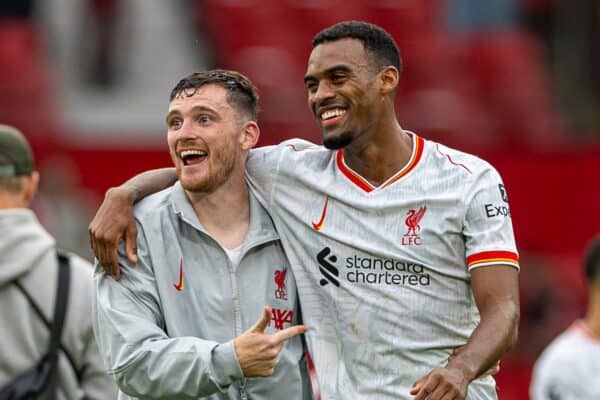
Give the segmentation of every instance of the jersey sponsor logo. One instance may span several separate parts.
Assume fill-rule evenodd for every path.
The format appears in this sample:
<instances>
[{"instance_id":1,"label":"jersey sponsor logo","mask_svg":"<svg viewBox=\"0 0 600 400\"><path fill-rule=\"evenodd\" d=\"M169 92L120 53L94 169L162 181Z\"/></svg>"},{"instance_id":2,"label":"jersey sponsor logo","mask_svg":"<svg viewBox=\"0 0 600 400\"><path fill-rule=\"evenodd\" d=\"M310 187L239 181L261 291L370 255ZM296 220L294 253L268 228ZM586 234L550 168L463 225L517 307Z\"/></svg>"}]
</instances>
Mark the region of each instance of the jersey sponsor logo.
<instances>
[{"instance_id":1,"label":"jersey sponsor logo","mask_svg":"<svg viewBox=\"0 0 600 400\"><path fill-rule=\"evenodd\" d=\"M323 207L320 219L318 222L312 222L313 229L319 231L321 230L324 224L326 215L329 197L327 196Z\"/></svg>"},{"instance_id":2,"label":"jersey sponsor logo","mask_svg":"<svg viewBox=\"0 0 600 400\"><path fill-rule=\"evenodd\" d=\"M345 258L345 277L348 283L379 285L422 286L429 286L431 282L431 277L424 265L412 262L398 260L366 257L362 257L355 254ZM317 254L317 260L319 263L319 269L323 277L320 281L321 287L331 283L338 287L340 286L339 279L339 269L336 264L339 258L332 254L332 250L327 246Z\"/></svg>"},{"instance_id":3,"label":"jersey sponsor logo","mask_svg":"<svg viewBox=\"0 0 600 400\"><path fill-rule=\"evenodd\" d=\"M403 246L420 245L422 244L422 240L419 234L420 228L421 230L420 222L424 215L427 209L425 205L416 210L410 208L405 219L405 223L407 228L407 232L403 235L401 243Z\"/></svg>"},{"instance_id":4,"label":"jersey sponsor logo","mask_svg":"<svg viewBox=\"0 0 600 400\"><path fill-rule=\"evenodd\" d=\"M493 218L497 216L508 217L512 216L511 215L509 207L504 205L497 205L489 203L490 204L485 204L484 207L487 218Z\"/></svg>"},{"instance_id":5,"label":"jersey sponsor logo","mask_svg":"<svg viewBox=\"0 0 600 400\"><path fill-rule=\"evenodd\" d=\"M328 283L332 283L334 286L339 287L339 269L334 265L337 261L337 256L331 254L331 249L328 247L326 247L317 254L317 261L319 265L319 270L324 277L320 280L320 285L323 286L327 285Z\"/></svg>"},{"instance_id":6,"label":"jersey sponsor logo","mask_svg":"<svg viewBox=\"0 0 600 400\"><path fill-rule=\"evenodd\" d=\"M272 308L271 320L274 324L274 328L278 330L283 330L286 323L291 325L293 320L293 311L291 310L280 309L276 308Z\"/></svg>"},{"instance_id":7,"label":"jersey sponsor logo","mask_svg":"<svg viewBox=\"0 0 600 400\"><path fill-rule=\"evenodd\" d=\"M274 280L278 288L275 290L275 298L281 300L287 300L286 277L287 273L287 269L283 267L283 269L275 271L274 276Z\"/></svg>"},{"instance_id":8,"label":"jersey sponsor logo","mask_svg":"<svg viewBox=\"0 0 600 400\"><path fill-rule=\"evenodd\" d=\"M184 288L184 284L183 265L182 258L180 258L179 269L179 280L177 284L174 283L173 286L177 291L182 291Z\"/></svg>"},{"instance_id":9,"label":"jersey sponsor logo","mask_svg":"<svg viewBox=\"0 0 600 400\"><path fill-rule=\"evenodd\" d=\"M506 190L504 185L502 184L498 184L498 187L500 192L501 198L504 202L508 203L508 198Z\"/></svg>"}]
</instances>

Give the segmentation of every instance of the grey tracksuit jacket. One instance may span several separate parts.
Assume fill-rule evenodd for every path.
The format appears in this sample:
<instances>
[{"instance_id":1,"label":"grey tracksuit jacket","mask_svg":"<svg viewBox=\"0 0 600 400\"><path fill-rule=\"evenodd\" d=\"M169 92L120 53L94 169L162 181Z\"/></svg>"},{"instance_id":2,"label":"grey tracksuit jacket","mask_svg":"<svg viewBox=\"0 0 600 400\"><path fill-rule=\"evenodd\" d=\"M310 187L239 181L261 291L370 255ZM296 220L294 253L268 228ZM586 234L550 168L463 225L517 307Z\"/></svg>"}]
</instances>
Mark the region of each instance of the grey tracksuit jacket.
<instances>
[{"instance_id":1,"label":"grey tracksuit jacket","mask_svg":"<svg viewBox=\"0 0 600 400\"><path fill-rule=\"evenodd\" d=\"M36 364L39 359L47 350L50 331L15 284L17 280L27 292L48 321L52 321L56 296L58 263L56 258L55 241L41 225L33 212L27 208L0 210L0 387L4 386L18 375ZM70 285L66 312L61 339L62 348L59 352L57 400L104 400L117 398L117 388L111 377L106 374L93 334L91 317L92 265L78 256L70 255Z\"/></svg>"},{"instance_id":2,"label":"grey tracksuit jacket","mask_svg":"<svg viewBox=\"0 0 600 400\"><path fill-rule=\"evenodd\" d=\"M297 337L286 342L281 351L273 377L245 379L235 353L233 339L254 325L266 304L273 308L273 319L266 332L273 332L297 324L298 312L295 282L270 217L254 197L250 195L251 212L249 229L238 268L234 270L224 250L202 227L180 184L148 197L135 205L134 212L138 229L138 263L131 266L120 247L121 279L117 282L103 273L101 266L96 265L93 319L96 336L109 373L114 375L121 390L120 399L140 398L157 399L310 399L312 395L301 338Z\"/></svg>"}]
</instances>

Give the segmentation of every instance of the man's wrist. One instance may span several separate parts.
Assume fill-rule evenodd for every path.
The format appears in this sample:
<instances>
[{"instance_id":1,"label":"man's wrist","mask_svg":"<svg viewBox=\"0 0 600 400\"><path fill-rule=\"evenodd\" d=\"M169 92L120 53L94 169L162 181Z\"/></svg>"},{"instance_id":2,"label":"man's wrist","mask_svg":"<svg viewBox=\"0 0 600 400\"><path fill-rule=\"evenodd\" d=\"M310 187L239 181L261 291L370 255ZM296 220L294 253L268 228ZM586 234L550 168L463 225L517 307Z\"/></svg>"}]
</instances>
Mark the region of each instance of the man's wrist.
<instances>
[{"instance_id":1,"label":"man's wrist","mask_svg":"<svg viewBox=\"0 0 600 400\"><path fill-rule=\"evenodd\" d=\"M123 200L133 205L138 199L138 192L134 187L128 186L126 184L111 188L107 190L106 197L111 197Z\"/></svg>"},{"instance_id":2,"label":"man's wrist","mask_svg":"<svg viewBox=\"0 0 600 400\"><path fill-rule=\"evenodd\" d=\"M454 356L447 364L446 368L451 369L458 370L462 372L464 378L469 382L473 381L478 375L477 369L469 362L462 357L458 356Z\"/></svg>"}]
</instances>

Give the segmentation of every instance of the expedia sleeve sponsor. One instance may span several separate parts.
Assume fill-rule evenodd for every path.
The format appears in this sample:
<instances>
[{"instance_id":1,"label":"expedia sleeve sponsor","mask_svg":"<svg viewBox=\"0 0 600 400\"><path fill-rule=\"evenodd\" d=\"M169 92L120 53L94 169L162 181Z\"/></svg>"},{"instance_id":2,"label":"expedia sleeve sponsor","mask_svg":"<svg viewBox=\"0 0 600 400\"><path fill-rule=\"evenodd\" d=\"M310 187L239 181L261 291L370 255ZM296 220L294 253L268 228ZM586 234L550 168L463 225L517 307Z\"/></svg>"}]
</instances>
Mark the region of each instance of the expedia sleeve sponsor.
<instances>
[{"instance_id":1,"label":"expedia sleeve sponsor","mask_svg":"<svg viewBox=\"0 0 600 400\"><path fill-rule=\"evenodd\" d=\"M500 261L505 262L510 259L510 264L518 268L518 256L512 226L511 213L505 188L499 173L488 164L486 169L480 171L475 178L472 186L468 189L466 201L467 208L463 223L462 233L465 239L465 252L469 269L486 265L495 265ZM487 256L481 259L481 253Z\"/></svg>"},{"instance_id":2,"label":"expedia sleeve sponsor","mask_svg":"<svg viewBox=\"0 0 600 400\"><path fill-rule=\"evenodd\" d=\"M509 217L511 216L509 207L506 205L493 204L489 203L484 205L485 213L487 217L487 218L502 217Z\"/></svg>"},{"instance_id":3,"label":"expedia sleeve sponsor","mask_svg":"<svg viewBox=\"0 0 600 400\"><path fill-rule=\"evenodd\" d=\"M501 204L496 202L492 203L488 203L484 205L485 213L487 218L502 217L511 217L509 206L508 208L508 198L506 190L504 184L500 183L497 185L499 198L502 202Z\"/></svg>"}]
</instances>

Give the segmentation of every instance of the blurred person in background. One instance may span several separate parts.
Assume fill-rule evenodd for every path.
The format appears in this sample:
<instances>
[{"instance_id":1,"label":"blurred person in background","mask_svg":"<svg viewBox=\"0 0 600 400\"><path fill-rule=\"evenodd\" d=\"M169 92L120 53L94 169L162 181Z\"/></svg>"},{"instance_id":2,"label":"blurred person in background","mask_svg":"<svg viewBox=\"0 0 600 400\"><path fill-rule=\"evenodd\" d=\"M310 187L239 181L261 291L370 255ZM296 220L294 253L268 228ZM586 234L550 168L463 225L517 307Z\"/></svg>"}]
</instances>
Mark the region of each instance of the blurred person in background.
<instances>
[{"instance_id":1,"label":"blurred person in background","mask_svg":"<svg viewBox=\"0 0 600 400\"><path fill-rule=\"evenodd\" d=\"M306 329L298 324L299 312L295 282L271 219L254 195L250 193L244 177L247 154L259 139L257 91L247 78L233 71L213 70L195 73L181 79L171 92L168 113L166 118L168 147L179 181L170 187L137 203L134 213L140 234L137 241L138 259L135 267L128 262L124 252L120 251L121 279L117 282L104 273L100 264L95 268L94 329L110 372L116 379L122 392L118 398L189 399L312 399L312 392L301 334Z\"/></svg>"},{"instance_id":2,"label":"blurred person in background","mask_svg":"<svg viewBox=\"0 0 600 400\"><path fill-rule=\"evenodd\" d=\"M587 312L585 317L576 321L564 332L553 341L549 345L539 358L534 367L530 390L531 400L595 400L600 399L600 381L598 377L600 370L600 235L597 235L590 243L585 254L583 267L588 289L589 296Z\"/></svg>"},{"instance_id":3,"label":"blurred person in background","mask_svg":"<svg viewBox=\"0 0 600 400\"><path fill-rule=\"evenodd\" d=\"M0 354L0 389L19 375L36 364L47 349L56 294L58 265L55 240L44 229L28 206L37 191L40 176L34 166L33 155L25 137L15 128L0 124L0 314L2 321L0 325L0 336L2 343ZM70 288L58 360L57 385L58 399L91 399L102 400L115 398L117 392L115 384L105 372L92 330L91 312L92 269L90 264L77 256L70 255Z\"/></svg>"},{"instance_id":4,"label":"blurred person in background","mask_svg":"<svg viewBox=\"0 0 600 400\"><path fill-rule=\"evenodd\" d=\"M487 163L471 155L442 146L403 129L395 116L394 101L402 67L399 51L393 39L377 25L346 20L316 34L304 79L308 92L308 104L323 133L323 147L298 139L250 151L246 167L251 188L271 213L296 277L310 352L313 358L321 394L324 399L497 399L494 380L484 374L516 341L519 314L518 285L519 262L514 240L507 195L499 174ZM171 184L176 177L173 170L146 173L111 191L90 227L95 253L108 272L118 275L117 242L124 236L128 257L134 262L136 228L131 215L131 202ZM464 345L452 358L453 348Z\"/></svg>"},{"instance_id":5,"label":"blurred person in background","mask_svg":"<svg viewBox=\"0 0 600 400\"><path fill-rule=\"evenodd\" d=\"M39 191L30 205L42 224L57 241L63 249L73 252L82 257L89 260L94 259L90 248L87 232L87 225L94 214L95 208L99 202L96 195L91 191L85 189L81 183L80 173L74 161L66 155L53 155L44 159L39 165L39 170L44 179L40 182Z\"/></svg>"}]
</instances>

